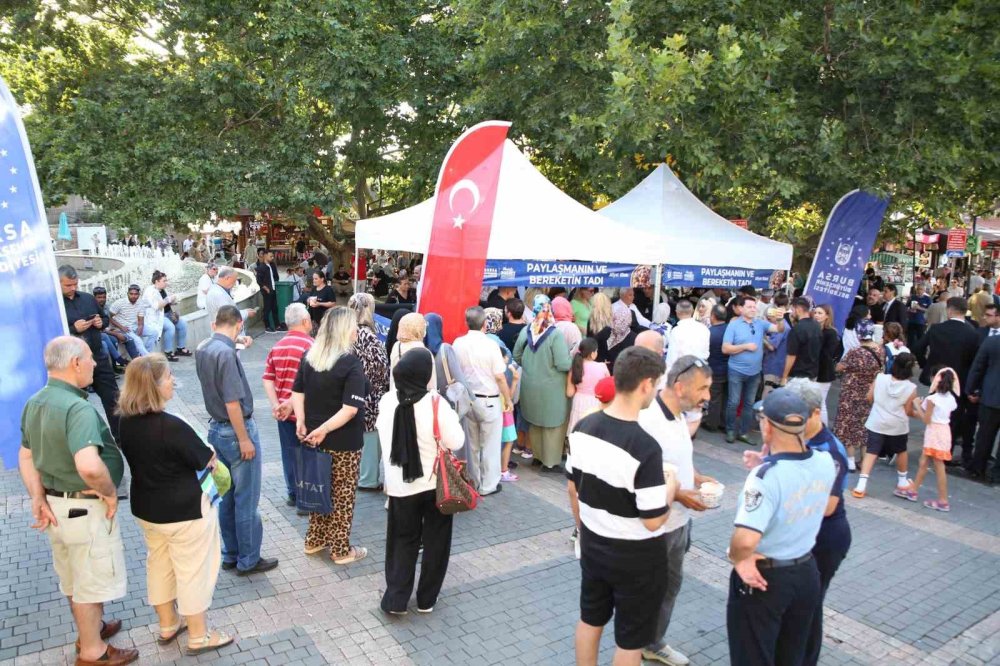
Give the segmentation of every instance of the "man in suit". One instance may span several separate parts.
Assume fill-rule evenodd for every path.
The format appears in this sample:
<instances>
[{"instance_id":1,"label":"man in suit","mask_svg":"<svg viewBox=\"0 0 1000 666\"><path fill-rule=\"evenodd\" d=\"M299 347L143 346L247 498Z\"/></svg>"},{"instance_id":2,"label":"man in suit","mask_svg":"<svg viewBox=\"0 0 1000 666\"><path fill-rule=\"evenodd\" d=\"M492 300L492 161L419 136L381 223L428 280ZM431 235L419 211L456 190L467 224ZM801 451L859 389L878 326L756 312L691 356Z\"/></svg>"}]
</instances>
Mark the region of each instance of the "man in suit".
<instances>
[{"instance_id":1,"label":"man in suit","mask_svg":"<svg viewBox=\"0 0 1000 666\"><path fill-rule=\"evenodd\" d=\"M907 310L905 304L899 299L896 285L890 284L886 284L884 290L884 297L885 301L884 312L884 325L894 321L899 324L904 332L907 330L908 320Z\"/></svg>"},{"instance_id":2,"label":"man in suit","mask_svg":"<svg viewBox=\"0 0 1000 666\"><path fill-rule=\"evenodd\" d=\"M993 328L994 333L987 335L974 360L969 376L967 389L971 402L978 403L979 413L979 426L973 458L970 465L965 466L967 474L973 478L983 479L993 483L1000 482L1000 460L994 462L991 472L987 474L988 459L993 450L1000 427L1000 328ZM993 311L996 318L996 307Z\"/></svg>"},{"instance_id":3,"label":"man in suit","mask_svg":"<svg viewBox=\"0 0 1000 666\"><path fill-rule=\"evenodd\" d=\"M995 336L1000 336L1000 308L995 304L985 306L983 315L984 324L976 329L980 339L980 344L990 337Z\"/></svg>"},{"instance_id":4,"label":"man in suit","mask_svg":"<svg viewBox=\"0 0 1000 666\"><path fill-rule=\"evenodd\" d=\"M957 297L947 299L948 320L930 327L926 335L914 345L912 350L921 366L920 382L929 386L933 375L942 367L950 367L958 374L962 392L958 400L958 407L951 414L952 448L962 441L962 465L968 468L972 463L972 454L977 412L976 405L968 400L967 378L978 348L980 339L975 328L966 321L965 316L968 306L966 299Z\"/></svg>"}]
</instances>

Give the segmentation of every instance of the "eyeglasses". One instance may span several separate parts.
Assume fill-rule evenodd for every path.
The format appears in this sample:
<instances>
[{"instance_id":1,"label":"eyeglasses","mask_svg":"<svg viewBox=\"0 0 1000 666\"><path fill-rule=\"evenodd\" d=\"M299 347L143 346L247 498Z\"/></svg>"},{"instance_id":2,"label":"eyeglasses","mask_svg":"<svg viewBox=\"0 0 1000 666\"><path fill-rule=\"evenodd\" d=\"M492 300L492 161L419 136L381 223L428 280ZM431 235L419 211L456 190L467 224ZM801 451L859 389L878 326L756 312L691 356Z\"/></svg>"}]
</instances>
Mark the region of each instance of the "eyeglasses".
<instances>
[{"instance_id":1,"label":"eyeglasses","mask_svg":"<svg viewBox=\"0 0 1000 666\"><path fill-rule=\"evenodd\" d=\"M699 358L695 357L692 361L688 362L681 370L674 375L674 381L678 380L682 376L694 368L698 368L700 369L709 367L707 362Z\"/></svg>"},{"instance_id":2,"label":"eyeglasses","mask_svg":"<svg viewBox=\"0 0 1000 666\"><path fill-rule=\"evenodd\" d=\"M756 335L755 327L753 323L750 323L749 326L752 337Z\"/></svg>"}]
</instances>

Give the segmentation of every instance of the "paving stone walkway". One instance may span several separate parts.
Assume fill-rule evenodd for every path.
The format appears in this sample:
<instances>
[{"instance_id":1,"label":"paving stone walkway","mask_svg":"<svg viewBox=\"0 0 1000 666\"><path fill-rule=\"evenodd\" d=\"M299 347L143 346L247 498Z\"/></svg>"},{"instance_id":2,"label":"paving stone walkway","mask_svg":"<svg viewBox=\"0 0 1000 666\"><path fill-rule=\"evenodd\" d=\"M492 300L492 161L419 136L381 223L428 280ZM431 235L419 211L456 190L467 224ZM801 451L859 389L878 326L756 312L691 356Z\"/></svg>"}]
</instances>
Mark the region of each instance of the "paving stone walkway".
<instances>
[{"instance_id":1,"label":"paving stone walkway","mask_svg":"<svg viewBox=\"0 0 1000 666\"><path fill-rule=\"evenodd\" d=\"M306 520L285 505L277 431L259 380L267 350L280 336L260 335L242 357L255 392L255 404L264 450L264 482L260 508L264 522L264 554L282 559L277 570L243 579L222 571L209 617L213 626L238 635L236 644L216 654L185 658L176 644L161 647L154 641L155 615L145 601L144 542L125 502L120 508L129 570L129 596L106 607L108 614L124 620L125 630L112 642L139 648L142 663L290 665L335 664L574 664L572 635L578 615L579 567L569 541L571 522L563 481L519 466L520 481L484 501L474 513L456 517L452 560L443 593L433 614L386 618L377 607L383 585L385 514L381 494L359 493L352 542L370 547L369 559L346 568L302 553ZM873 474L866 500L846 499L854 543L827 596L824 664L963 665L1000 664L1000 490L951 477L952 514L938 514L891 496L894 470L880 463ZM45 537L30 530L30 505L15 469L0 474L0 664L72 664L75 634L67 604L59 593ZM670 642L697 666L728 663L725 611L729 566L725 559L737 493L745 474L740 467L741 446L726 445L718 435L706 434L695 441L696 467L728 485L723 505L696 518L684 582L669 633ZM182 386L168 409L202 425L207 422L192 359L173 365ZM610 663L614 643L607 630L600 663ZM911 437L911 452L919 451L919 439Z\"/></svg>"}]
</instances>

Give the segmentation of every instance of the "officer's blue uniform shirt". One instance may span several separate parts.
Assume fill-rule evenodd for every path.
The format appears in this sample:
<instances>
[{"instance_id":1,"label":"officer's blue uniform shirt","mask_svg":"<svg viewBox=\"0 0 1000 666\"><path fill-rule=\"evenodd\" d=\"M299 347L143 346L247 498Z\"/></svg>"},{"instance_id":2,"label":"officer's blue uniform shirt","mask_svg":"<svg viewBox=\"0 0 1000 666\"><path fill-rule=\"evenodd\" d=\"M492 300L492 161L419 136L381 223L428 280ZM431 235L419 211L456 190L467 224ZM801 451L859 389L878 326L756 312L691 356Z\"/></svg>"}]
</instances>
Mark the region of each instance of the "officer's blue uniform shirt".
<instances>
[{"instance_id":1,"label":"officer's blue uniform shirt","mask_svg":"<svg viewBox=\"0 0 1000 666\"><path fill-rule=\"evenodd\" d=\"M748 476L741 497L735 521L735 526L751 529L763 534L755 552L770 558L783 560L799 558L810 552L813 548L836 475L836 468L829 453L808 450L802 453L782 453L767 456Z\"/></svg>"},{"instance_id":2,"label":"officer's blue uniform shirt","mask_svg":"<svg viewBox=\"0 0 1000 666\"><path fill-rule=\"evenodd\" d=\"M843 518L846 514L843 497L848 485L848 466L846 450L842 442L824 425L820 432L806 442L807 447L816 451L822 451L830 454L834 462L836 470L836 478L830 493L830 497L836 497L840 500L834 512L826 519L831 520Z\"/></svg>"}]
</instances>

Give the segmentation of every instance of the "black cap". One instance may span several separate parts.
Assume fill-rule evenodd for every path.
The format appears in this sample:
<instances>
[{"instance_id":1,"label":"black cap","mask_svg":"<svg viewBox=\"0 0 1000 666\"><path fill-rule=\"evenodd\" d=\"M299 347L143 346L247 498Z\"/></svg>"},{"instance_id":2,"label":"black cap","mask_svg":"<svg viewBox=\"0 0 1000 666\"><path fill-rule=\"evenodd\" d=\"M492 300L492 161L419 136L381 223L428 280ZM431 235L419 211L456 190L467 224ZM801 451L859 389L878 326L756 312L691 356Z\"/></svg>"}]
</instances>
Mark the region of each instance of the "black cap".
<instances>
[{"instance_id":1,"label":"black cap","mask_svg":"<svg viewBox=\"0 0 1000 666\"><path fill-rule=\"evenodd\" d=\"M105 287L101 286L96 286L95 288L94 286L92 293L95 295L102 295L107 293L107 291Z\"/></svg>"}]
</instances>

